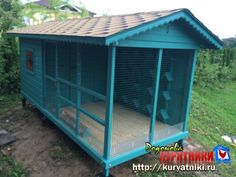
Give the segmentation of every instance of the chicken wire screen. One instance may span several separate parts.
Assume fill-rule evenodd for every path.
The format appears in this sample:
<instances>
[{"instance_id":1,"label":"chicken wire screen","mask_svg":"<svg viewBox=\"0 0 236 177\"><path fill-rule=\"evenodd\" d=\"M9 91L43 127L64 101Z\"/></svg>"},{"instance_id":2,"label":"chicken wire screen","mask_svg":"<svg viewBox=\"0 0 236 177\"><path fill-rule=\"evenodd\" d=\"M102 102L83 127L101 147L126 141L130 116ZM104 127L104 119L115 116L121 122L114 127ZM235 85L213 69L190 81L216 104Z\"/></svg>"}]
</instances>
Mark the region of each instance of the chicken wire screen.
<instances>
[{"instance_id":1,"label":"chicken wire screen","mask_svg":"<svg viewBox=\"0 0 236 177\"><path fill-rule=\"evenodd\" d=\"M156 71L156 65L158 53L158 49L138 48L127 48L121 47L117 49L115 71L114 99L113 110L113 118L112 141L111 156L114 157L118 155L143 146L149 139L150 119L152 112L153 97L154 91Z\"/></svg>"},{"instance_id":2,"label":"chicken wire screen","mask_svg":"<svg viewBox=\"0 0 236 177\"><path fill-rule=\"evenodd\" d=\"M159 88L159 93L158 97L157 110L156 114L158 123L156 124L155 133L155 140L157 141L164 138L171 136L183 131L183 128L185 117L187 100L190 76L191 75L192 57L193 51L189 50L169 50L165 49L163 53L161 68Z\"/></svg>"}]
</instances>

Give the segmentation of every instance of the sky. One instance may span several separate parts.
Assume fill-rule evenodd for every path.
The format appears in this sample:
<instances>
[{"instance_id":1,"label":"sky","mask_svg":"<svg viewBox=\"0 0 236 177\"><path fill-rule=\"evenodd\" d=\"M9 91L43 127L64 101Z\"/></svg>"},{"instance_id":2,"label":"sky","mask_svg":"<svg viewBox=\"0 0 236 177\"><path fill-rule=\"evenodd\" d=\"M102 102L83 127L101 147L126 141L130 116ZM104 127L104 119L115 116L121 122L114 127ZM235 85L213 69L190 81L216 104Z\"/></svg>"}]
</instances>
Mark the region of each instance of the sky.
<instances>
[{"instance_id":1,"label":"sky","mask_svg":"<svg viewBox=\"0 0 236 177\"><path fill-rule=\"evenodd\" d=\"M206 26L215 34L221 38L235 37L236 33L236 19L234 22L234 17L236 17L236 0L81 0L87 9L100 15L105 13L108 15L123 14L139 12L144 12L162 10L174 9L179 8L187 8ZM72 0L79 4L80 0Z\"/></svg>"}]
</instances>

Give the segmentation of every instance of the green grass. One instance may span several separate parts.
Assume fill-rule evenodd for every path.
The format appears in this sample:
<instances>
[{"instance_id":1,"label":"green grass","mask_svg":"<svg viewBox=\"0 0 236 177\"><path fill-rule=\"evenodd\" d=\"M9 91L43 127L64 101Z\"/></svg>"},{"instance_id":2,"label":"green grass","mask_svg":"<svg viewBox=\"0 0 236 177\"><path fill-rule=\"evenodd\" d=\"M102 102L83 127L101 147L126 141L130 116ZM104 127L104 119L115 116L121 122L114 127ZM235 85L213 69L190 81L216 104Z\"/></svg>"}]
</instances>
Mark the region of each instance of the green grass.
<instances>
[{"instance_id":1,"label":"green grass","mask_svg":"<svg viewBox=\"0 0 236 177\"><path fill-rule=\"evenodd\" d=\"M16 162L10 157L2 154L2 152L0 152L0 177L26 177L27 175L26 173L20 164Z\"/></svg>"},{"instance_id":2,"label":"green grass","mask_svg":"<svg viewBox=\"0 0 236 177\"><path fill-rule=\"evenodd\" d=\"M226 83L223 88L215 88L214 90L198 88L194 88L192 99L191 109L189 119L189 127L190 137L194 139L197 142L201 144L208 150L212 150L215 145L220 144L229 148L231 157L232 160L230 164L217 166L218 172L221 176L236 176L236 148L232 146L226 142L220 137L223 135L236 136L236 82L232 83Z\"/></svg>"},{"instance_id":3,"label":"green grass","mask_svg":"<svg viewBox=\"0 0 236 177\"><path fill-rule=\"evenodd\" d=\"M13 94L13 95L4 96L0 96L0 116L2 115L6 112L10 110L20 104L20 98L22 97L17 94Z\"/></svg>"}]
</instances>

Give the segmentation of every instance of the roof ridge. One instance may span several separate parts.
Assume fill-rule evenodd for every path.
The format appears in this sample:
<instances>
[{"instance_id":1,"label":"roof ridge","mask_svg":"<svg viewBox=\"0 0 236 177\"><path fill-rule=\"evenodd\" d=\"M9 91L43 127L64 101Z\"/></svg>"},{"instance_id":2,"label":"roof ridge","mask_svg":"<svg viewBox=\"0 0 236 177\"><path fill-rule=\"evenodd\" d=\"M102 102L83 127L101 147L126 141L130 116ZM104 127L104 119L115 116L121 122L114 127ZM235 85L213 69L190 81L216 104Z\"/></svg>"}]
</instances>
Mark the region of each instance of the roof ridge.
<instances>
[{"instance_id":1,"label":"roof ridge","mask_svg":"<svg viewBox=\"0 0 236 177\"><path fill-rule=\"evenodd\" d=\"M145 12L146 11L142 12L137 12L133 13L121 14L112 15L102 16L93 17L77 18L66 19L60 20L55 20L46 22L44 23L57 22L68 21L72 21L76 20L80 21L88 19L96 19L105 18L114 17L127 16L131 16L141 14L149 14L156 13L171 12L177 12L183 10L189 10L185 8L176 8L178 9L162 10L153 11Z\"/></svg>"}]
</instances>

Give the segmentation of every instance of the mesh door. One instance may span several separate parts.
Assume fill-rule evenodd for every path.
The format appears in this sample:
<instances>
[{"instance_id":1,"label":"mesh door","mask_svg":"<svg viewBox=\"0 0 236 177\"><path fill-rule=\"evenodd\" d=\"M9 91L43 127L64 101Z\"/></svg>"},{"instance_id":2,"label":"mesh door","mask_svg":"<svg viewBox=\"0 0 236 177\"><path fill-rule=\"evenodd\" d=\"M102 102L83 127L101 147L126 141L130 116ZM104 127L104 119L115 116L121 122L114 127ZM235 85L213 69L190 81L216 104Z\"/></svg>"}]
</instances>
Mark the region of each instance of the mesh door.
<instances>
[{"instance_id":1,"label":"mesh door","mask_svg":"<svg viewBox=\"0 0 236 177\"><path fill-rule=\"evenodd\" d=\"M158 99L157 116L157 121L155 131L155 140L159 140L176 134L183 131L183 127L186 109L187 97L189 81L191 72L192 56L192 51L188 50L164 50L163 55L160 78L159 91Z\"/></svg>"},{"instance_id":2,"label":"mesh door","mask_svg":"<svg viewBox=\"0 0 236 177\"><path fill-rule=\"evenodd\" d=\"M140 147L143 147L149 138L150 120L152 112L153 95L155 82L156 65L157 57L158 53L156 49L134 48L118 48L117 51L115 74L114 102L113 109L113 118L112 141L112 149L111 156L113 157Z\"/></svg>"}]
</instances>

